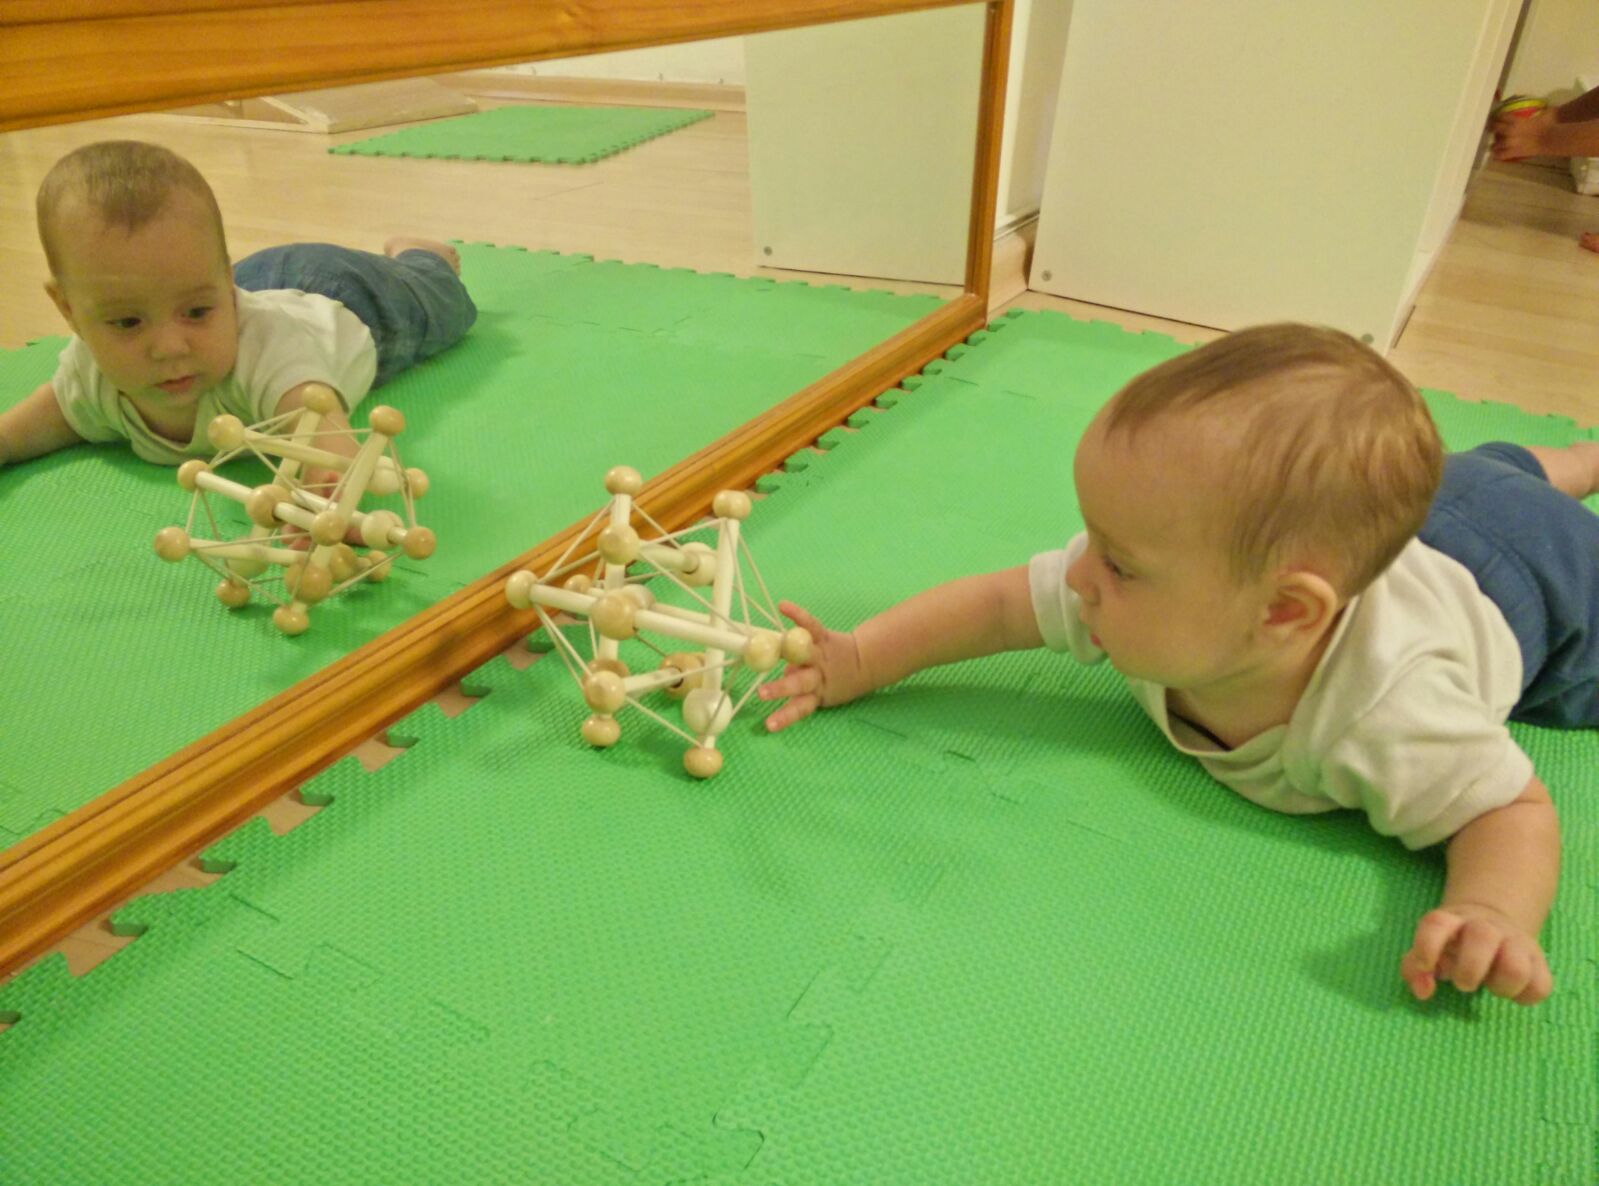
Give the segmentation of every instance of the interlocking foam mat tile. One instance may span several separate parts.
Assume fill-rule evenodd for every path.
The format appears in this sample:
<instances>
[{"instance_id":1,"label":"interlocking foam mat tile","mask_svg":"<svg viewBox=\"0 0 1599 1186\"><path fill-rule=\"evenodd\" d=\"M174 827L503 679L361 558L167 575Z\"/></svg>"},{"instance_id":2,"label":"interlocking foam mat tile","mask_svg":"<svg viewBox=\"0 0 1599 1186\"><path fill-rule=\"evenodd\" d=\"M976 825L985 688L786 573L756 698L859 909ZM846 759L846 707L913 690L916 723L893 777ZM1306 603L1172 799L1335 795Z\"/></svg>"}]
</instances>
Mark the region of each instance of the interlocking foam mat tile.
<instances>
[{"instance_id":1,"label":"interlocking foam mat tile","mask_svg":"<svg viewBox=\"0 0 1599 1186\"><path fill-rule=\"evenodd\" d=\"M417 125L406 129L330 147L333 154L560 163L594 162L712 116L710 111L555 105L551 106L509 106Z\"/></svg>"},{"instance_id":2,"label":"interlocking foam mat tile","mask_svg":"<svg viewBox=\"0 0 1599 1186\"><path fill-rule=\"evenodd\" d=\"M1561 807L1566 851L1560 898L1545 933L1557 994L1533 1010L1445 989L1428 1005L1408 1000L1396 962L1443 881L1439 853L1409 854L1350 814L1298 819L1255 809L1170 751L1109 670L1034 651L943 669L772 738L741 716L724 740L727 768L707 784L681 774L677 741L634 716L614 749L589 751L576 734L586 712L556 659L517 672L498 659L469 680L482 698L454 720L427 706L397 727L413 744L374 775L343 762L305 788L324 810L282 838L256 823L219 843L206 859L226 875L209 888L140 899L118 921L143 937L81 980L49 960L1 989L0 1166L8 1183L196 1181L812 1184L872 1183L1377 1184L1388 1186L1590 1186L1595 1180L1595 943L1599 866L1599 738L1517 728ZM1078 431L1116 384L1172 351L1171 343L1041 315L1014 320L893 397L896 406L795 460L745 526L768 586L843 625L950 574L1019 561L1074 528L1068 459ZM1508 409L1433 397L1449 443L1564 429ZM1001 389L968 378L979 363L1010 375ZM1003 354L1025 347L1043 369L1024 375Z\"/></svg>"},{"instance_id":3,"label":"interlocking foam mat tile","mask_svg":"<svg viewBox=\"0 0 1599 1186\"><path fill-rule=\"evenodd\" d=\"M479 577L589 512L606 469L621 460L653 475L937 307L937 299L599 261L589 257L464 244L462 268L482 313L468 339L368 396L355 420L382 402L401 408L409 423L398 444L405 463L426 469L433 483L417 514L439 537L438 552L379 586L359 589L312 611L312 630L293 640L275 632L265 603L231 615L210 595L215 579L193 561L172 568L155 559L150 543L158 528L185 520L190 504L168 469L139 462L123 447L79 447L0 471L0 781L0 846L12 843ZM0 407L16 401L52 375L62 338L0 353ZM253 485L266 471L245 464L230 476Z\"/></svg>"}]
</instances>

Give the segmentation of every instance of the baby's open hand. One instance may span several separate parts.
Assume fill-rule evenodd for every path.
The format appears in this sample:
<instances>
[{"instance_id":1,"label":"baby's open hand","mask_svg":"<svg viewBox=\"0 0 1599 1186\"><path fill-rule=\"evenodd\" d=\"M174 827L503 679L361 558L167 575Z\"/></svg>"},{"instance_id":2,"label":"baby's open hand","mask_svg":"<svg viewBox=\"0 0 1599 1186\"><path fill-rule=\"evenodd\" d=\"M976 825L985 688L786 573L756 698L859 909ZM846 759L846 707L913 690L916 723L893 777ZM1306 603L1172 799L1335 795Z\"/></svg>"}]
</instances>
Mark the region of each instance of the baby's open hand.
<instances>
[{"instance_id":1,"label":"baby's open hand","mask_svg":"<svg viewBox=\"0 0 1599 1186\"><path fill-rule=\"evenodd\" d=\"M831 631L805 610L784 600L778 607L784 615L810 633L813 643L811 659L807 665L789 667L782 676L761 686L757 695L764 700L788 699L786 703L767 717L766 726L769 731L778 731L812 714L817 708L837 705L859 697L872 689L861 663L855 638L852 633Z\"/></svg>"},{"instance_id":2,"label":"baby's open hand","mask_svg":"<svg viewBox=\"0 0 1599 1186\"><path fill-rule=\"evenodd\" d=\"M1546 998L1552 990L1552 975L1538 941L1503 915L1485 906L1459 904L1432 910L1419 921L1412 947L1401 960L1401 974L1418 1000L1428 1000L1433 994L1438 980L1450 980L1458 990L1470 992L1485 986L1492 994L1529 1006Z\"/></svg>"}]
</instances>

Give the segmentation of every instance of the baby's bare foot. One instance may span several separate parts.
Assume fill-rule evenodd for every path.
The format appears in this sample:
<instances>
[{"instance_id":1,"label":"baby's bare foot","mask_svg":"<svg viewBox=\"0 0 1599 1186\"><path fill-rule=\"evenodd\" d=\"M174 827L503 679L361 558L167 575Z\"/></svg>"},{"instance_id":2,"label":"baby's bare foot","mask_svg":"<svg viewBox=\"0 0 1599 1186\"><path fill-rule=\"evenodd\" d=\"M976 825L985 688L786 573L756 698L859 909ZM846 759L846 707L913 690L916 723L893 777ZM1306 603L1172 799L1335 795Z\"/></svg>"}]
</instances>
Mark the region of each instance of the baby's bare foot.
<instances>
[{"instance_id":1,"label":"baby's bare foot","mask_svg":"<svg viewBox=\"0 0 1599 1186\"><path fill-rule=\"evenodd\" d=\"M387 256L394 257L405 251L414 250L423 250L439 256L445 260L458 275L460 271L460 261L458 253L454 247L444 242L419 237L397 236L389 239L384 246L384 252Z\"/></svg>"},{"instance_id":2,"label":"baby's bare foot","mask_svg":"<svg viewBox=\"0 0 1599 1186\"><path fill-rule=\"evenodd\" d=\"M1580 246L1587 250L1594 252L1599 253L1599 232L1588 232L1581 235L1579 239Z\"/></svg>"}]
</instances>

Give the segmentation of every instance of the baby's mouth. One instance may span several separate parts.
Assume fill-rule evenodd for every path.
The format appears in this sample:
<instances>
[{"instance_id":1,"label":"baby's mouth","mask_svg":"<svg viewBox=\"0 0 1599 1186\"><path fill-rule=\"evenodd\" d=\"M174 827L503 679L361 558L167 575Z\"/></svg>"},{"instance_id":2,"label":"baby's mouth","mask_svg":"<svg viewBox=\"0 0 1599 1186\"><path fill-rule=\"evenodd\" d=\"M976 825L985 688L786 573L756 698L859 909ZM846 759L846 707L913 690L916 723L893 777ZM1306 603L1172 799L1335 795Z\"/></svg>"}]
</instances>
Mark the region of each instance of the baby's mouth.
<instances>
[{"instance_id":1,"label":"baby's mouth","mask_svg":"<svg viewBox=\"0 0 1599 1186\"><path fill-rule=\"evenodd\" d=\"M188 394L198 382L198 377L192 374L164 381L157 384L157 388L172 395L181 395Z\"/></svg>"}]
</instances>

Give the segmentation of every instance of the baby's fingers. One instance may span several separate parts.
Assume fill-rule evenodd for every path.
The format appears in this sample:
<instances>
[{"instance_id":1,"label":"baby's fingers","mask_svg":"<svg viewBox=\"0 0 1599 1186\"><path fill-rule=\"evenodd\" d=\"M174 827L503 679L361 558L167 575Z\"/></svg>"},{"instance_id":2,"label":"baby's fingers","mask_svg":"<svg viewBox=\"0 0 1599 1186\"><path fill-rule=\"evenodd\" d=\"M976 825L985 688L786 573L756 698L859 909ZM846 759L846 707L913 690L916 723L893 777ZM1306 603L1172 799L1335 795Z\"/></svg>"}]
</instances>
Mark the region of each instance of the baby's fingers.
<instances>
[{"instance_id":1,"label":"baby's fingers","mask_svg":"<svg viewBox=\"0 0 1599 1186\"><path fill-rule=\"evenodd\" d=\"M761 700L777 700L802 694L813 693L819 689L821 682L820 672L813 666L788 667L782 675L761 685L756 693Z\"/></svg>"},{"instance_id":2,"label":"baby's fingers","mask_svg":"<svg viewBox=\"0 0 1599 1186\"><path fill-rule=\"evenodd\" d=\"M1533 1005L1546 998L1552 990L1552 976L1542 951L1536 944L1524 939L1516 938L1507 941L1500 949L1483 985L1493 994L1523 1005Z\"/></svg>"},{"instance_id":3,"label":"baby's fingers","mask_svg":"<svg viewBox=\"0 0 1599 1186\"><path fill-rule=\"evenodd\" d=\"M779 602L778 608L780 613L810 633L814 641L820 643L827 632L826 627L810 613L796 604L785 600Z\"/></svg>"},{"instance_id":4,"label":"baby's fingers","mask_svg":"<svg viewBox=\"0 0 1599 1186\"><path fill-rule=\"evenodd\" d=\"M1447 911L1435 910L1423 916L1417 926L1412 947L1401 960L1401 974L1417 999L1426 1001L1433 995L1441 962L1449 945L1463 926L1464 920Z\"/></svg>"},{"instance_id":5,"label":"baby's fingers","mask_svg":"<svg viewBox=\"0 0 1599 1186\"><path fill-rule=\"evenodd\" d=\"M795 696L766 719L765 725L769 732L777 732L812 714L818 706L818 697L813 694L806 693Z\"/></svg>"},{"instance_id":6,"label":"baby's fingers","mask_svg":"<svg viewBox=\"0 0 1599 1186\"><path fill-rule=\"evenodd\" d=\"M1503 929L1481 919L1470 919L1461 927L1455 948L1453 966L1449 971L1449 978L1456 988L1465 992L1474 992L1483 985L1507 941L1507 935Z\"/></svg>"}]
</instances>

